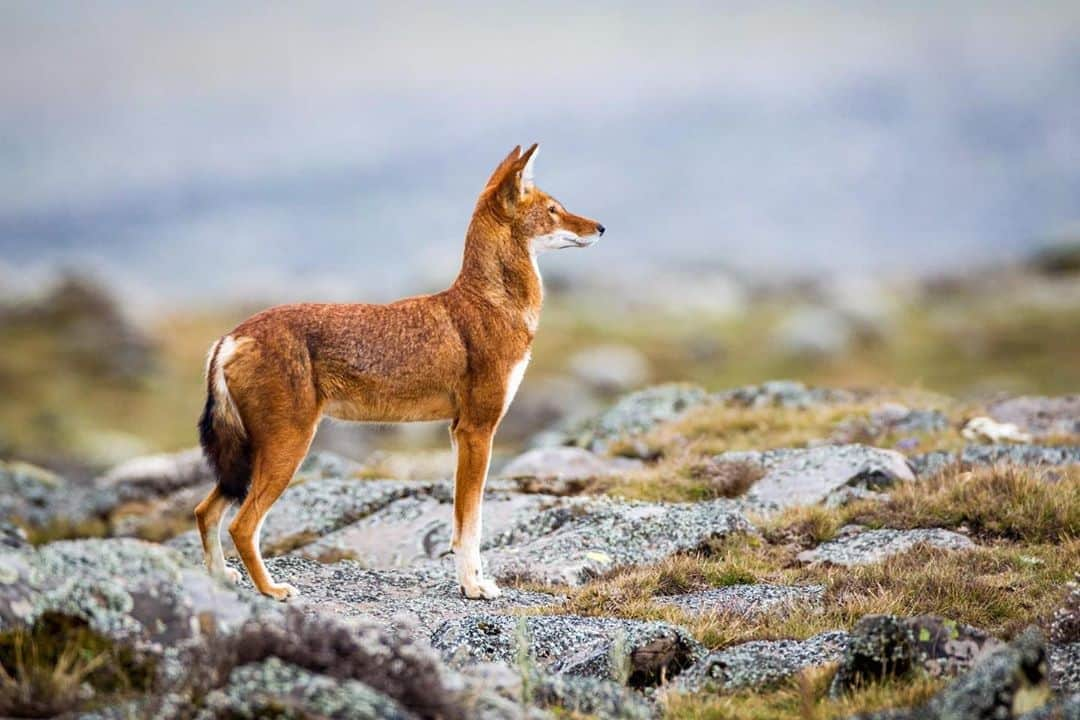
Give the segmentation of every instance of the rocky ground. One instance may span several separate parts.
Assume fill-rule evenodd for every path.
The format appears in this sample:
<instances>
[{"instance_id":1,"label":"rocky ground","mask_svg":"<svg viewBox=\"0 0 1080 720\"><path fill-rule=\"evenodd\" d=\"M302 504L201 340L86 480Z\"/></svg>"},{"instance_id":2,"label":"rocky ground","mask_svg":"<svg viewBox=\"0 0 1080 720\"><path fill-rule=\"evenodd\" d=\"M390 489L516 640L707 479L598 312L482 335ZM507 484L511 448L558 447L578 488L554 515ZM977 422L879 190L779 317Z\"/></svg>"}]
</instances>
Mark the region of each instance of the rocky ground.
<instances>
[{"instance_id":1,"label":"rocky ground","mask_svg":"<svg viewBox=\"0 0 1080 720\"><path fill-rule=\"evenodd\" d=\"M1008 397L977 408L926 393L836 390L777 382L716 393L685 385L656 386L624 397L597 415L541 432L531 449L494 469L485 502L484 562L506 591L497 601L467 601L458 594L448 550L452 492L444 458L398 456L363 465L320 452L310 455L264 525L262 543L273 576L296 585L302 594L286 605L256 595L245 577L237 587L215 582L203 570L189 512L211 482L197 451L139 459L83 484L16 461L0 465L0 716L123 718L363 718L674 717L713 718L1080 718L1080 564L1080 397Z\"/></svg>"}]
</instances>

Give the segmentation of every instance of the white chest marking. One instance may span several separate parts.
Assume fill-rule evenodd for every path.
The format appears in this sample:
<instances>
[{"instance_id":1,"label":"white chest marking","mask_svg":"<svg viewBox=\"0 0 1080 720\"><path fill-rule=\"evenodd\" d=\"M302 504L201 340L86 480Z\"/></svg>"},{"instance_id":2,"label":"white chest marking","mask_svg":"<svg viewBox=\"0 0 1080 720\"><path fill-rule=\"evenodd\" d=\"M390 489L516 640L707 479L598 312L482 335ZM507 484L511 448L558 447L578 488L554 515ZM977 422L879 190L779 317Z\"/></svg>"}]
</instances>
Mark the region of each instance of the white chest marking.
<instances>
[{"instance_id":1,"label":"white chest marking","mask_svg":"<svg viewBox=\"0 0 1080 720\"><path fill-rule=\"evenodd\" d=\"M502 415L505 415L517 392L531 358L531 351L526 351L525 355L515 364L508 375L506 391L503 406Z\"/></svg>"}]
</instances>

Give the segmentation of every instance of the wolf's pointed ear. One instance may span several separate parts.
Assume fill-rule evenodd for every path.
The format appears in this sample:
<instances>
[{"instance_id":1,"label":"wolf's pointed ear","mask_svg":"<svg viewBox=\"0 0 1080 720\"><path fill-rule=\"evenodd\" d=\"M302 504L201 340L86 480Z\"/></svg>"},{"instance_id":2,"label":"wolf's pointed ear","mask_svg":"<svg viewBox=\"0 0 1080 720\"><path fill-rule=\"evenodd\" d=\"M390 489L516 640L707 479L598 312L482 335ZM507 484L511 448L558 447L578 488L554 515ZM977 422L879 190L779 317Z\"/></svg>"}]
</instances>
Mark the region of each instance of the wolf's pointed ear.
<instances>
[{"instance_id":1,"label":"wolf's pointed ear","mask_svg":"<svg viewBox=\"0 0 1080 720\"><path fill-rule=\"evenodd\" d=\"M519 163L524 162L521 175L521 189L523 193L534 188L534 164L536 156L538 153L538 144L534 143L521 157Z\"/></svg>"},{"instance_id":2,"label":"wolf's pointed ear","mask_svg":"<svg viewBox=\"0 0 1080 720\"><path fill-rule=\"evenodd\" d=\"M518 144L510 152L499 164L495 169L489 179L487 185L489 187L496 185L502 180L508 168L520 158L521 152L521 148Z\"/></svg>"}]
</instances>

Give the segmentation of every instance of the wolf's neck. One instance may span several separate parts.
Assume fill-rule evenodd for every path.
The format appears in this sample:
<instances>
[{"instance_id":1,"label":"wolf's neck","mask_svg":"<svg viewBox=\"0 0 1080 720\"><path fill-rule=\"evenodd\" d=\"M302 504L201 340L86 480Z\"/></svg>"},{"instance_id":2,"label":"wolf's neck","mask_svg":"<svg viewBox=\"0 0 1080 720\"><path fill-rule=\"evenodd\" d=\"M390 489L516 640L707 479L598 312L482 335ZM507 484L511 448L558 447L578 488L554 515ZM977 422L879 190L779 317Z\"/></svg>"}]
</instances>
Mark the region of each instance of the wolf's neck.
<instances>
[{"instance_id":1,"label":"wolf's neck","mask_svg":"<svg viewBox=\"0 0 1080 720\"><path fill-rule=\"evenodd\" d=\"M492 228L474 223L466 239L462 268L454 285L473 294L479 295L497 307L524 318L531 331L535 330L543 300L542 281L534 253L525 250L526 243L510 236L507 227Z\"/></svg>"}]
</instances>

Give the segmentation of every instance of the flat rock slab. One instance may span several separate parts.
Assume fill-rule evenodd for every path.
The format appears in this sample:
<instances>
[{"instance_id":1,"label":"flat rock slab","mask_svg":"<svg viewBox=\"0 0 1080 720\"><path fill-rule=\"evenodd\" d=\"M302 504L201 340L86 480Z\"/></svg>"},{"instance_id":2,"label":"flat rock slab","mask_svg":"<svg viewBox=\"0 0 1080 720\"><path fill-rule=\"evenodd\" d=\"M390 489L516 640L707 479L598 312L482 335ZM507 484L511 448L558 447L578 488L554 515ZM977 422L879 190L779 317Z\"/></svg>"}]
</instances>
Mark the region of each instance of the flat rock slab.
<instances>
[{"instance_id":1,"label":"flat rock slab","mask_svg":"<svg viewBox=\"0 0 1080 720\"><path fill-rule=\"evenodd\" d=\"M451 559L413 569L386 570L365 568L356 562L346 560L327 565L307 558L289 555L266 560L267 567L276 581L292 583L301 593L288 604L309 613L330 613L341 616L361 618L386 625L419 627L426 635L447 620L479 613L492 614L512 611L517 608L546 606L561 603L565 598L556 595L505 588L501 597L493 601L469 600L463 596L455 579ZM243 587L255 593L245 573L241 581ZM234 567L241 568L239 562L232 560Z\"/></svg>"},{"instance_id":2,"label":"flat rock slab","mask_svg":"<svg viewBox=\"0 0 1080 720\"><path fill-rule=\"evenodd\" d=\"M332 562L342 559L354 559L366 567L387 569L412 566L437 559L449 552L453 516L452 493L448 484L444 492L399 499L357 521L332 532L296 550L295 554L325 562ZM483 505L484 534L488 539L483 545L484 550L513 538L520 540L526 537L534 519L545 510L565 504L560 497L495 492L486 496Z\"/></svg>"},{"instance_id":3,"label":"flat rock slab","mask_svg":"<svg viewBox=\"0 0 1080 720\"><path fill-rule=\"evenodd\" d=\"M498 579L576 586L616 567L654 562L676 553L696 550L711 539L754 530L735 502L722 500L691 504L655 504L626 502L600 498L591 498L574 505L546 511L535 519L536 524L553 526L552 531L518 543L504 542L484 557L490 572Z\"/></svg>"},{"instance_id":4,"label":"flat rock slab","mask_svg":"<svg viewBox=\"0 0 1080 720\"><path fill-rule=\"evenodd\" d=\"M1054 397L1032 396L1022 396L995 403L988 408L988 413L994 420L1015 424L1022 430L1036 437L1047 437L1080 434L1080 394Z\"/></svg>"},{"instance_id":5,"label":"flat rock slab","mask_svg":"<svg viewBox=\"0 0 1080 720\"><path fill-rule=\"evenodd\" d=\"M847 632L833 631L820 634L804 640L753 641L733 646L709 654L681 675L676 683L676 689L692 692L730 692L745 688L757 689L776 685L806 668L825 665L840 660L847 643Z\"/></svg>"},{"instance_id":6,"label":"flat rock slab","mask_svg":"<svg viewBox=\"0 0 1080 720\"><path fill-rule=\"evenodd\" d=\"M370 515L401 498L423 496L433 492L437 484L383 480L368 480L333 476L316 478L288 488L266 516L261 535L262 552L267 556L282 554L315 541L329 533ZM178 549L190 560L201 561L202 552L197 533L190 531L170 540L169 545ZM222 532L222 540L227 554L236 554L227 532Z\"/></svg>"},{"instance_id":7,"label":"flat rock slab","mask_svg":"<svg viewBox=\"0 0 1080 720\"><path fill-rule=\"evenodd\" d=\"M819 503L827 500L830 495L845 487L881 488L916 478L904 455L894 451L853 444L849 445L831 445L805 449L782 449L763 451L727 452L713 458L718 463L748 463L762 468L766 474L747 493L762 502L769 503L781 508Z\"/></svg>"},{"instance_id":8,"label":"flat rock slab","mask_svg":"<svg viewBox=\"0 0 1080 720\"><path fill-rule=\"evenodd\" d=\"M566 675L628 680L629 684L639 687L655 685L663 678L673 678L704 655L703 648L683 628L665 623L636 621L615 618L560 615L513 617L497 615L477 615L443 623L432 635L432 645L450 665L459 667L488 662L514 662L522 649L547 671Z\"/></svg>"},{"instance_id":9,"label":"flat rock slab","mask_svg":"<svg viewBox=\"0 0 1080 720\"><path fill-rule=\"evenodd\" d=\"M719 401L729 405L757 408L766 407L807 408L818 405L854 401L855 395L851 392L827 388L809 388L801 382L786 380L777 380L763 383L759 385L752 385L722 392L713 397Z\"/></svg>"},{"instance_id":10,"label":"flat rock slab","mask_svg":"<svg viewBox=\"0 0 1080 720\"><path fill-rule=\"evenodd\" d=\"M873 564L905 552L920 544L926 544L938 548L954 550L968 550L977 547L967 536L941 528L925 529L901 530L890 529L868 530L845 535L799 554L796 559L808 563L826 563L845 566Z\"/></svg>"},{"instance_id":11,"label":"flat rock slab","mask_svg":"<svg viewBox=\"0 0 1080 720\"><path fill-rule=\"evenodd\" d=\"M658 605L676 607L692 615L733 614L746 616L773 615L783 615L789 607L799 604L820 605L823 599L825 588L819 585L799 586L789 586L766 584L739 584L672 596L655 597L652 601Z\"/></svg>"}]
</instances>

